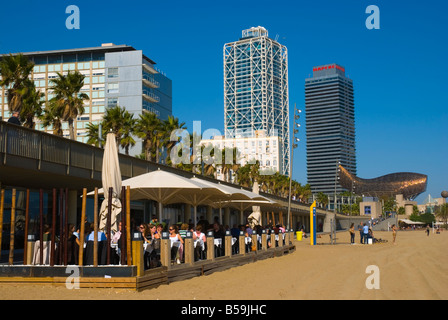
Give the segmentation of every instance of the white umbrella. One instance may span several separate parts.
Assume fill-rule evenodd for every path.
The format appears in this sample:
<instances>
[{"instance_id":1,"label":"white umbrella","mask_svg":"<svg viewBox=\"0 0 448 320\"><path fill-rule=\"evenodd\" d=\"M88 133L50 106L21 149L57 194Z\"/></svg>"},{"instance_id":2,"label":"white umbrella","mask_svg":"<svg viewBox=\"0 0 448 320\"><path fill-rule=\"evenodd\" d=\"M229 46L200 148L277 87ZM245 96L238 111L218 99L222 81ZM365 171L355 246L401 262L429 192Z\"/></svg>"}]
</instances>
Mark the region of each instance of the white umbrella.
<instances>
[{"instance_id":1,"label":"white umbrella","mask_svg":"<svg viewBox=\"0 0 448 320\"><path fill-rule=\"evenodd\" d=\"M243 212L247 209L255 205L273 206L278 205L278 203L267 198L264 200L259 199L261 200L256 199L252 200L232 200L227 202L227 206L233 207L239 210L241 215L241 220L243 216ZM244 221L240 221L241 224Z\"/></svg>"},{"instance_id":2,"label":"white umbrella","mask_svg":"<svg viewBox=\"0 0 448 320\"><path fill-rule=\"evenodd\" d=\"M196 210L197 205L202 204L208 199L212 197L219 198L225 197L225 193L214 186L205 184L200 181L196 181L168 172L164 171L160 170L151 172L135 177L123 181L123 186L130 186L131 196L131 200L151 199L158 202L159 206L159 220L162 221L162 214L163 205L173 203L178 203L182 202L194 205Z\"/></svg>"},{"instance_id":3,"label":"white umbrella","mask_svg":"<svg viewBox=\"0 0 448 320\"><path fill-rule=\"evenodd\" d=\"M207 202L211 206L219 209L219 220L222 224L222 207L230 200L249 200L253 198L249 193L244 190L225 185L221 184L220 182L216 183L193 177L191 180L206 184L210 186L218 189L224 193L224 197L221 197L218 199L209 198ZM196 215L195 218L196 220Z\"/></svg>"},{"instance_id":4,"label":"white umbrella","mask_svg":"<svg viewBox=\"0 0 448 320\"><path fill-rule=\"evenodd\" d=\"M102 173L102 182L104 193L104 199L101 205L99 221L99 229L103 231L106 227L107 223L109 188L112 188L112 200L111 223L111 229L114 233L118 230L117 225L117 217L121 212L121 203L119 199L121 191L121 182L122 182L117 150L115 134L110 132L107 135L103 158Z\"/></svg>"}]
</instances>

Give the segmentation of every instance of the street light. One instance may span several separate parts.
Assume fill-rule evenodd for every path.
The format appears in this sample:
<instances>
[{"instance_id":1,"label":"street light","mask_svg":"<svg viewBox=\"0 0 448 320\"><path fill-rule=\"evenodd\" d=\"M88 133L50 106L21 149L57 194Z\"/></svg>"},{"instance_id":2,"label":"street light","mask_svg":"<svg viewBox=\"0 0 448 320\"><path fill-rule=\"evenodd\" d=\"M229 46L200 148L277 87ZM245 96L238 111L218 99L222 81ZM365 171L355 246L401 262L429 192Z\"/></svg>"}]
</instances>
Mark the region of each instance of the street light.
<instances>
[{"instance_id":1,"label":"street light","mask_svg":"<svg viewBox=\"0 0 448 320\"><path fill-rule=\"evenodd\" d=\"M299 108L298 110L295 103L294 108L294 123L293 128L292 141L290 150L291 150L290 162L289 179L289 192L288 207L287 228L288 230L290 227L291 205L292 191L292 175L293 159L294 149L297 148L298 144L294 143L300 141L300 139L295 136L295 135L299 133L300 124L298 122L300 118L300 113L302 112Z\"/></svg>"},{"instance_id":2,"label":"street light","mask_svg":"<svg viewBox=\"0 0 448 320\"><path fill-rule=\"evenodd\" d=\"M342 163L338 160L336 160L336 165L335 178L334 195L334 210L335 214L337 211L336 206L337 208L337 201L336 194L337 182L339 178L338 174L339 170L339 165Z\"/></svg>"}]
</instances>

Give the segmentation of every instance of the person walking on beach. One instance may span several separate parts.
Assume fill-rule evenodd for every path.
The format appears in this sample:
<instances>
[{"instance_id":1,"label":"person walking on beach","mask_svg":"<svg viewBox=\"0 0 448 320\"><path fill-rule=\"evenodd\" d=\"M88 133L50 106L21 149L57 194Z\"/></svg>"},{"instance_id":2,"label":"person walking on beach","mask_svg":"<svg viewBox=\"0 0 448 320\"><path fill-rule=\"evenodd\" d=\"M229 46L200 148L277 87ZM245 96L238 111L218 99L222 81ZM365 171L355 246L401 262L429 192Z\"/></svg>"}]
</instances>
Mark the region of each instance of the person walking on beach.
<instances>
[{"instance_id":1,"label":"person walking on beach","mask_svg":"<svg viewBox=\"0 0 448 320\"><path fill-rule=\"evenodd\" d=\"M350 236L350 243L353 244L355 243L355 234L354 223L352 223L349 230Z\"/></svg>"},{"instance_id":2,"label":"person walking on beach","mask_svg":"<svg viewBox=\"0 0 448 320\"><path fill-rule=\"evenodd\" d=\"M395 239L396 241L396 235L397 229L395 225L396 224L393 224L391 229L392 229L393 240L393 244L396 244Z\"/></svg>"},{"instance_id":3,"label":"person walking on beach","mask_svg":"<svg viewBox=\"0 0 448 320\"><path fill-rule=\"evenodd\" d=\"M427 235L428 237L430 233L430 229L429 225L427 225L426 230Z\"/></svg>"}]
</instances>

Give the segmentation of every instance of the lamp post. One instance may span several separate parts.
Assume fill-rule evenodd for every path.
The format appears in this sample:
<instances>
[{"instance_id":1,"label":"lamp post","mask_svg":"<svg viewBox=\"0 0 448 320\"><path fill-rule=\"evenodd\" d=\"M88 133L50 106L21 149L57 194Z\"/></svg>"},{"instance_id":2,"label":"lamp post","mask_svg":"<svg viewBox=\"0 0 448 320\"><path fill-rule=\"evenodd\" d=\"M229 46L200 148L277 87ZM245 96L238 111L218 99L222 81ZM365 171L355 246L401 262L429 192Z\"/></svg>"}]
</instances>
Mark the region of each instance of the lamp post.
<instances>
[{"instance_id":1,"label":"lamp post","mask_svg":"<svg viewBox=\"0 0 448 320\"><path fill-rule=\"evenodd\" d=\"M287 230L288 228L289 230L291 221L290 220L291 213L292 183L292 178L293 158L294 150L299 145L295 144L295 142L299 142L301 140L295 136L299 133L300 124L298 122L300 118L301 109L297 109L296 104L294 106L294 121L292 138L291 149L290 147L291 153L290 160L289 181L289 190L288 209L287 226Z\"/></svg>"},{"instance_id":2,"label":"lamp post","mask_svg":"<svg viewBox=\"0 0 448 320\"><path fill-rule=\"evenodd\" d=\"M337 185L338 176L340 161L338 160L336 160L336 166L335 177L334 194L334 211L336 214L337 210L337 197L336 199Z\"/></svg>"}]
</instances>

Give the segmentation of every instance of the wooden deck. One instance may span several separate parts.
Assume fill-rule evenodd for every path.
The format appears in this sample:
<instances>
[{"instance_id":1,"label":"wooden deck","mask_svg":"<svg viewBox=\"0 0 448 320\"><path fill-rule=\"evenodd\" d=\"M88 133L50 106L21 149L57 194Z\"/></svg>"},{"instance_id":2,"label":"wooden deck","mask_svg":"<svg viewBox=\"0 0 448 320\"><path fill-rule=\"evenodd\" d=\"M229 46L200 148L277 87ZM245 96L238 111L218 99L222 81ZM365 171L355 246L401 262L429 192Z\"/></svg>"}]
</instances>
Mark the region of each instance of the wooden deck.
<instances>
[{"instance_id":1,"label":"wooden deck","mask_svg":"<svg viewBox=\"0 0 448 320\"><path fill-rule=\"evenodd\" d=\"M85 267L81 267L79 282L79 288L117 288L135 290L140 291L157 287L161 285L167 284L217 272L265 259L278 257L295 251L295 245L291 244L282 247L272 248L266 250L251 252L244 255L240 254L229 257L225 256L210 260L198 261L191 265L189 264L173 265L169 267L163 267L147 270L143 276L114 276L108 277L96 275L102 272L93 272L89 269ZM66 286L68 280L72 274L67 272L67 276L61 276L62 268L66 268L65 266L54 272L54 276L51 275L51 267L40 267L45 268L46 272L35 272L40 266L35 266L36 269L31 271L23 271L26 266L3 266L0 278L0 283L7 283L19 285L39 285ZM112 270L114 267L107 267L104 271ZM8 268L21 268L16 271Z\"/></svg>"}]
</instances>

